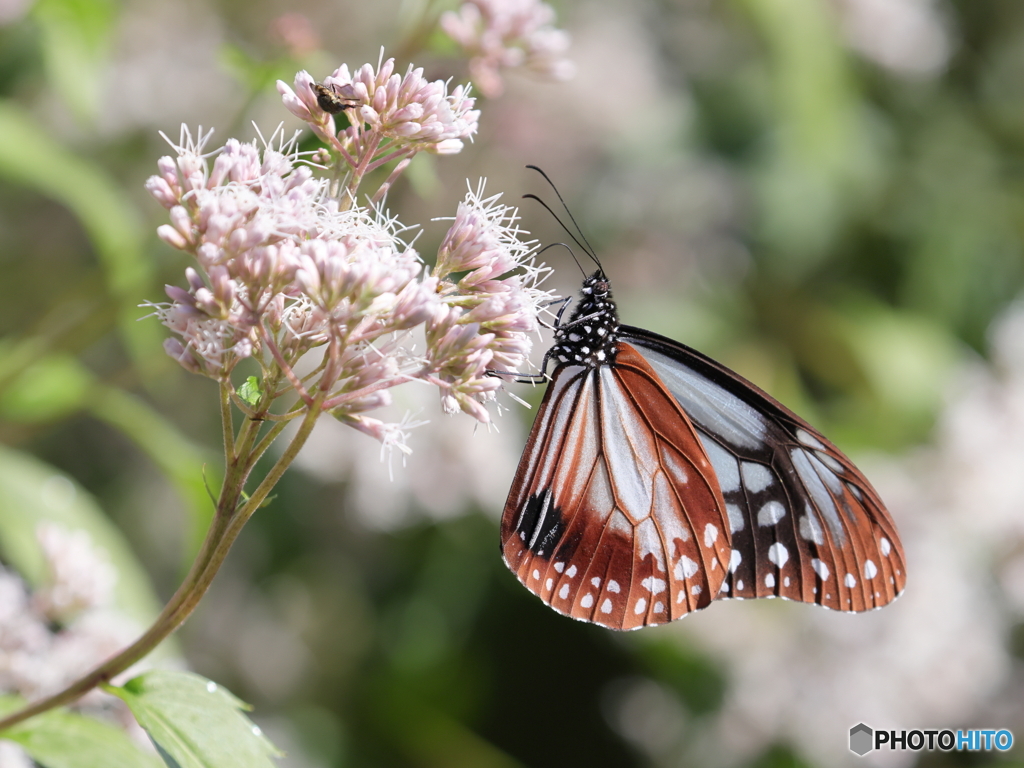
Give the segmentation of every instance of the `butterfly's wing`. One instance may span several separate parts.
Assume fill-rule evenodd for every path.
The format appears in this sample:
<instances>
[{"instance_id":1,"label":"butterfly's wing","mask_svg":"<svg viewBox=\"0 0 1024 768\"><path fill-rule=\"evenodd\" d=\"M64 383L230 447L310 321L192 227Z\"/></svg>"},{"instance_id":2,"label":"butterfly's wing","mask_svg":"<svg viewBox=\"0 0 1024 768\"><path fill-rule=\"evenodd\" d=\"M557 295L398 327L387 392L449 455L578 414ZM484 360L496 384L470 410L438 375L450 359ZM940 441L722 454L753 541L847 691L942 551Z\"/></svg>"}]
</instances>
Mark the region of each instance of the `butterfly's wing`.
<instances>
[{"instance_id":1,"label":"butterfly's wing","mask_svg":"<svg viewBox=\"0 0 1024 768\"><path fill-rule=\"evenodd\" d=\"M627 344L620 344L614 364L594 367L562 365L555 370L536 419L503 513L500 536L505 562L525 586L558 612L618 630L668 622L710 604L724 583L731 553L725 504L709 456L684 411L641 354Z\"/></svg>"},{"instance_id":2,"label":"butterfly's wing","mask_svg":"<svg viewBox=\"0 0 1024 768\"><path fill-rule=\"evenodd\" d=\"M637 348L689 416L715 470L725 500L733 548L728 577L718 598L782 597L846 611L861 611L886 605L902 592L906 577L903 552L895 525L874 489L851 461L819 432L750 382L693 349L642 329L620 326L617 336Z\"/></svg>"}]
</instances>

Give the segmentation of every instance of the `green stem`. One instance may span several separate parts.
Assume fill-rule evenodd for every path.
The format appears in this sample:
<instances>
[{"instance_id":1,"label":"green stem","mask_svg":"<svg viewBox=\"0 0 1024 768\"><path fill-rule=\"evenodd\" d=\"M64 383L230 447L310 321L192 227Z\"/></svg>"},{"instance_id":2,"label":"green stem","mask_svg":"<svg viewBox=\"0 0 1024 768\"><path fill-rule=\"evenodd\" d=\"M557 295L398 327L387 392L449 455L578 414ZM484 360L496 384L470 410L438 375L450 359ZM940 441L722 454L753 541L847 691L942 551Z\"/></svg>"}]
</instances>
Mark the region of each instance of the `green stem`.
<instances>
[{"instance_id":1,"label":"green stem","mask_svg":"<svg viewBox=\"0 0 1024 768\"><path fill-rule=\"evenodd\" d=\"M220 383L220 404L222 424L223 442L226 457L233 457L235 454L234 433L231 409L232 395L233 388L230 381Z\"/></svg>"},{"instance_id":2,"label":"green stem","mask_svg":"<svg viewBox=\"0 0 1024 768\"><path fill-rule=\"evenodd\" d=\"M229 455L227 469L215 516L201 549L186 578L150 628L137 640L118 654L57 693L30 705L0 720L0 732L48 710L71 703L98 686L109 682L144 657L179 627L193 611L209 587L245 523L263 503L307 440L316 422L325 393L321 392L286 449L253 494L242 506L238 506L248 474L253 464L252 455L260 424L247 419L240 430L236 455ZM268 443L262 440L258 447L264 451ZM230 430L230 421L225 427Z\"/></svg>"}]
</instances>

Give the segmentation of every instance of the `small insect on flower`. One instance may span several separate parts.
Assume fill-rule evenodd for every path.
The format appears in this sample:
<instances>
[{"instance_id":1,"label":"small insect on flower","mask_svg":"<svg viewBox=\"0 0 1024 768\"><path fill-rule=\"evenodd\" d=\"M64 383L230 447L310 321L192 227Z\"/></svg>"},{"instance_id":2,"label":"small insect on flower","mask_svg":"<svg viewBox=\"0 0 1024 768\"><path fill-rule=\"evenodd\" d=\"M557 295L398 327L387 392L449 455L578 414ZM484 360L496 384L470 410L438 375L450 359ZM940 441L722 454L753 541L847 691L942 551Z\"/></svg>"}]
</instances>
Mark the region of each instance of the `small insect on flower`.
<instances>
[{"instance_id":1,"label":"small insect on flower","mask_svg":"<svg viewBox=\"0 0 1024 768\"><path fill-rule=\"evenodd\" d=\"M360 102L358 99L345 97L338 92L338 86L334 84L312 83L311 88L316 94L318 106L326 112L333 115L337 114L345 110L359 106Z\"/></svg>"}]
</instances>

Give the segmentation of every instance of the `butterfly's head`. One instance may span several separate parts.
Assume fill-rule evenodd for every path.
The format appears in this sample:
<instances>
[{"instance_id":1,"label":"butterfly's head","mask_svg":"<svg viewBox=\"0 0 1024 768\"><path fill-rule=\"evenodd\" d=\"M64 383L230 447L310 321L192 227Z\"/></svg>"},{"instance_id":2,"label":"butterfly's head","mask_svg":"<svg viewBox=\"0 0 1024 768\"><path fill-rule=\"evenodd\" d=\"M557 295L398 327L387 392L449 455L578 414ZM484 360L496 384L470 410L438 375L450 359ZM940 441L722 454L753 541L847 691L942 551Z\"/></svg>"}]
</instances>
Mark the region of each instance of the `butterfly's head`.
<instances>
[{"instance_id":1,"label":"butterfly's head","mask_svg":"<svg viewBox=\"0 0 1024 768\"><path fill-rule=\"evenodd\" d=\"M599 269L585 279L581 291L585 298L592 297L600 300L610 296L610 284L601 269Z\"/></svg>"}]
</instances>

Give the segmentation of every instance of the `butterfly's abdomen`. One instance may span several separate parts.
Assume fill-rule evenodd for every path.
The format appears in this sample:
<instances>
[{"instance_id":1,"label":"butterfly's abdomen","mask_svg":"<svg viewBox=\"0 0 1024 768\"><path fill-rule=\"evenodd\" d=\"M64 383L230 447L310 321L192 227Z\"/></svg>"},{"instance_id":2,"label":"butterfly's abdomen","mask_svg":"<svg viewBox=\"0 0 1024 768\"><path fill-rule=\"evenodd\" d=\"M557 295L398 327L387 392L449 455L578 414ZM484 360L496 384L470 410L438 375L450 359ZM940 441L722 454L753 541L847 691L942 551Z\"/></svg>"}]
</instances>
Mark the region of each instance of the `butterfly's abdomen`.
<instances>
[{"instance_id":1,"label":"butterfly's abdomen","mask_svg":"<svg viewBox=\"0 0 1024 768\"><path fill-rule=\"evenodd\" d=\"M616 307L611 295L609 283L599 269L584 281L580 301L569 320L555 328L555 342L548 355L560 364L576 364L593 368L614 362L617 346L617 332L619 325Z\"/></svg>"}]
</instances>

